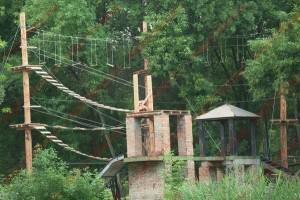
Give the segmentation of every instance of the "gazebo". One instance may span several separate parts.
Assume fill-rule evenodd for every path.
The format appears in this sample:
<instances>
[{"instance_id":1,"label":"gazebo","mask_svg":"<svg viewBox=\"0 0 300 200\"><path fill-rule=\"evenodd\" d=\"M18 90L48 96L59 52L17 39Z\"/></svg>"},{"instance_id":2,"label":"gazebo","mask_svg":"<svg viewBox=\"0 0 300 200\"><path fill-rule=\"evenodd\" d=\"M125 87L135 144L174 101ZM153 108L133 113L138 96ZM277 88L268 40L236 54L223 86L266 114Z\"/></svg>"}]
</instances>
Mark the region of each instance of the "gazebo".
<instances>
[{"instance_id":1,"label":"gazebo","mask_svg":"<svg viewBox=\"0 0 300 200\"><path fill-rule=\"evenodd\" d=\"M251 156L256 156L257 152L256 147L256 132L255 127L256 119L260 117L255 114L245 110L229 104L225 104L197 117L196 118L198 126L199 141L200 151L200 156L207 156L207 149L205 137L205 133L204 122L216 121L221 123L220 124L221 150L221 156L237 156L238 153L237 148L237 138L235 124L236 120L249 120L250 125L251 143Z\"/></svg>"},{"instance_id":2,"label":"gazebo","mask_svg":"<svg viewBox=\"0 0 300 200\"><path fill-rule=\"evenodd\" d=\"M222 180L224 173L230 171L234 169L237 176L242 176L244 169L256 169L260 162L257 156L256 145L256 135L255 124L259 116L255 114L242 109L232 105L225 104L195 118L198 125L198 129L200 152L200 157L201 165L199 168L199 181ZM213 121L220 122L221 151L221 155L208 156L205 136L206 132L204 125L205 122L211 122ZM237 146L236 121L239 120L248 120L250 125L251 143L251 155L243 156L238 156Z\"/></svg>"}]
</instances>

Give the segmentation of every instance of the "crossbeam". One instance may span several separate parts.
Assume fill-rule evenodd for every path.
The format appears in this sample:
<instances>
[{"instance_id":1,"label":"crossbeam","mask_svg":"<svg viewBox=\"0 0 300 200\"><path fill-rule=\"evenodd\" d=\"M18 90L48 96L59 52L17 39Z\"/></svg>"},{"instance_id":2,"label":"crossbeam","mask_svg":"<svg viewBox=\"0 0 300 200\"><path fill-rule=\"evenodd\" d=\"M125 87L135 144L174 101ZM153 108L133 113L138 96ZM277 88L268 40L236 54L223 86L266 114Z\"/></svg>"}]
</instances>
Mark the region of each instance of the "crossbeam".
<instances>
[{"instance_id":1,"label":"crossbeam","mask_svg":"<svg viewBox=\"0 0 300 200\"><path fill-rule=\"evenodd\" d=\"M284 120L278 119L272 119L271 122L277 124L285 123L290 124L295 124L299 123L299 120L297 119L288 119Z\"/></svg>"},{"instance_id":2,"label":"crossbeam","mask_svg":"<svg viewBox=\"0 0 300 200\"><path fill-rule=\"evenodd\" d=\"M42 65L31 65L27 64L27 65L16 66L11 68L12 71L17 72L22 72L26 71L28 72L30 71L41 70Z\"/></svg>"}]
</instances>

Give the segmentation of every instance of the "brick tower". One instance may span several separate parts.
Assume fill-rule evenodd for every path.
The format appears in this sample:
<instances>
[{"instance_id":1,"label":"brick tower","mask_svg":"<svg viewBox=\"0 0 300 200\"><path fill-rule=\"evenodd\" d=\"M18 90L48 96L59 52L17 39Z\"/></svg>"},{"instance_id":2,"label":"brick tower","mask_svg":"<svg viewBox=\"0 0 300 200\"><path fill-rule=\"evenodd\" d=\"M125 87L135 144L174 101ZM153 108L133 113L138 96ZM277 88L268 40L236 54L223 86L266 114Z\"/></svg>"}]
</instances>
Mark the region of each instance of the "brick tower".
<instances>
[{"instance_id":1,"label":"brick tower","mask_svg":"<svg viewBox=\"0 0 300 200\"><path fill-rule=\"evenodd\" d=\"M126 119L127 153L127 157L124 161L128 164L129 186L129 196L131 200L143 199L144 200L156 200L163 199L164 195L164 186L165 182L164 178L164 174L166 166L163 159L165 155L171 152L171 143L170 139L171 135L170 130L170 117L176 117L177 121L177 133L178 156L185 158L194 156L193 155L192 119L189 111L169 110L161 110L157 111L153 110L152 86L151 75L141 71L133 75L134 89L134 96L135 112L127 114ZM193 181L195 177L194 161L192 159L186 161L186 171L185 175L187 179ZM139 99L139 87L138 82L139 75L143 75L147 86L145 94L145 99L141 101Z\"/></svg>"}]
</instances>

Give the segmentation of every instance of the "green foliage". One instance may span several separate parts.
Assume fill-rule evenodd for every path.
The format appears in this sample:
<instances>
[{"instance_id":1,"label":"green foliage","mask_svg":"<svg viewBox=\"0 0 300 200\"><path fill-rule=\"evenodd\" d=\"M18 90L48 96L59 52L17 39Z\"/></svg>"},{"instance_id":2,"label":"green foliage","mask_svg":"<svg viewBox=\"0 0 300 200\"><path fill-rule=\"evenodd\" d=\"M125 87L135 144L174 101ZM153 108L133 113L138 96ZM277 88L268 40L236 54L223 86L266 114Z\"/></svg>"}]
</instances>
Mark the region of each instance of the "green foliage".
<instances>
[{"instance_id":1,"label":"green foliage","mask_svg":"<svg viewBox=\"0 0 300 200\"><path fill-rule=\"evenodd\" d=\"M280 176L276 180L272 182L262 175L255 175L250 173L245 176L245 179L241 179L236 176L232 175L225 176L223 180L219 182L205 183L201 182L195 183L186 182L181 185L175 190L167 191L170 196L166 199L179 200L201 199L218 200L241 200L239 199L248 200L266 200L264 199L280 200L284 199L289 200L298 200L300 197L300 193L299 189L300 185L300 178L284 178Z\"/></svg>"},{"instance_id":2,"label":"green foliage","mask_svg":"<svg viewBox=\"0 0 300 200\"><path fill-rule=\"evenodd\" d=\"M273 36L269 39L263 40L256 40L251 42L251 49L255 52L256 56L254 59L248 61L248 66L245 75L249 81L253 95L257 98L267 97L272 95L274 90L278 90L280 84L283 83L289 86L289 90L292 92L299 92L299 82L298 78L300 74L299 66L300 62L298 55L300 48L300 44L299 33L300 31L299 10L296 9L295 11L289 14L288 20L282 23L279 32L274 32Z\"/></svg>"},{"instance_id":3,"label":"green foliage","mask_svg":"<svg viewBox=\"0 0 300 200\"><path fill-rule=\"evenodd\" d=\"M185 167L184 169L185 161L177 160L173 153L164 156L164 160L166 168L165 169L164 175L165 177L165 198L168 199L172 199L173 196L176 196L176 194L180 193L180 187L184 181Z\"/></svg>"},{"instance_id":4,"label":"green foliage","mask_svg":"<svg viewBox=\"0 0 300 200\"><path fill-rule=\"evenodd\" d=\"M14 178L10 184L0 186L0 200L31 200L35 199L44 200L65 200L69 199L78 200L105 200L111 199L110 191L106 189L103 181L93 172L86 171L84 172L77 170L68 171L66 164L62 160L58 158L56 152L51 149L40 151L33 160L33 171L32 175L28 175L24 170L18 176Z\"/></svg>"}]
</instances>

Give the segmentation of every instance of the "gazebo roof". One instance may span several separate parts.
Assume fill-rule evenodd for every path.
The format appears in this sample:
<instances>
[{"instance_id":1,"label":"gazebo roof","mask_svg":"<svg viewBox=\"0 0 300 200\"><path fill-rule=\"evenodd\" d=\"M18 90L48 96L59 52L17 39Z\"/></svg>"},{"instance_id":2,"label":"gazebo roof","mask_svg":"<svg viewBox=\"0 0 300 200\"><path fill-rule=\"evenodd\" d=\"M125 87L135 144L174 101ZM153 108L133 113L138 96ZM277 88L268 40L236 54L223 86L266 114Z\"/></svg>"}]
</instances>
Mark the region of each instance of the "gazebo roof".
<instances>
[{"instance_id":1,"label":"gazebo roof","mask_svg":"<svg viewBox=\"0 0 300 200\"><path fill-rule=\"evenodd\" d=\"M197 117L196 116L196 120L216 120L223 119L242 118L259 118L259 116L255 114L245 110L229 104L225 104L212 110L208 112Z\"/></svg>"}]
</instances>

